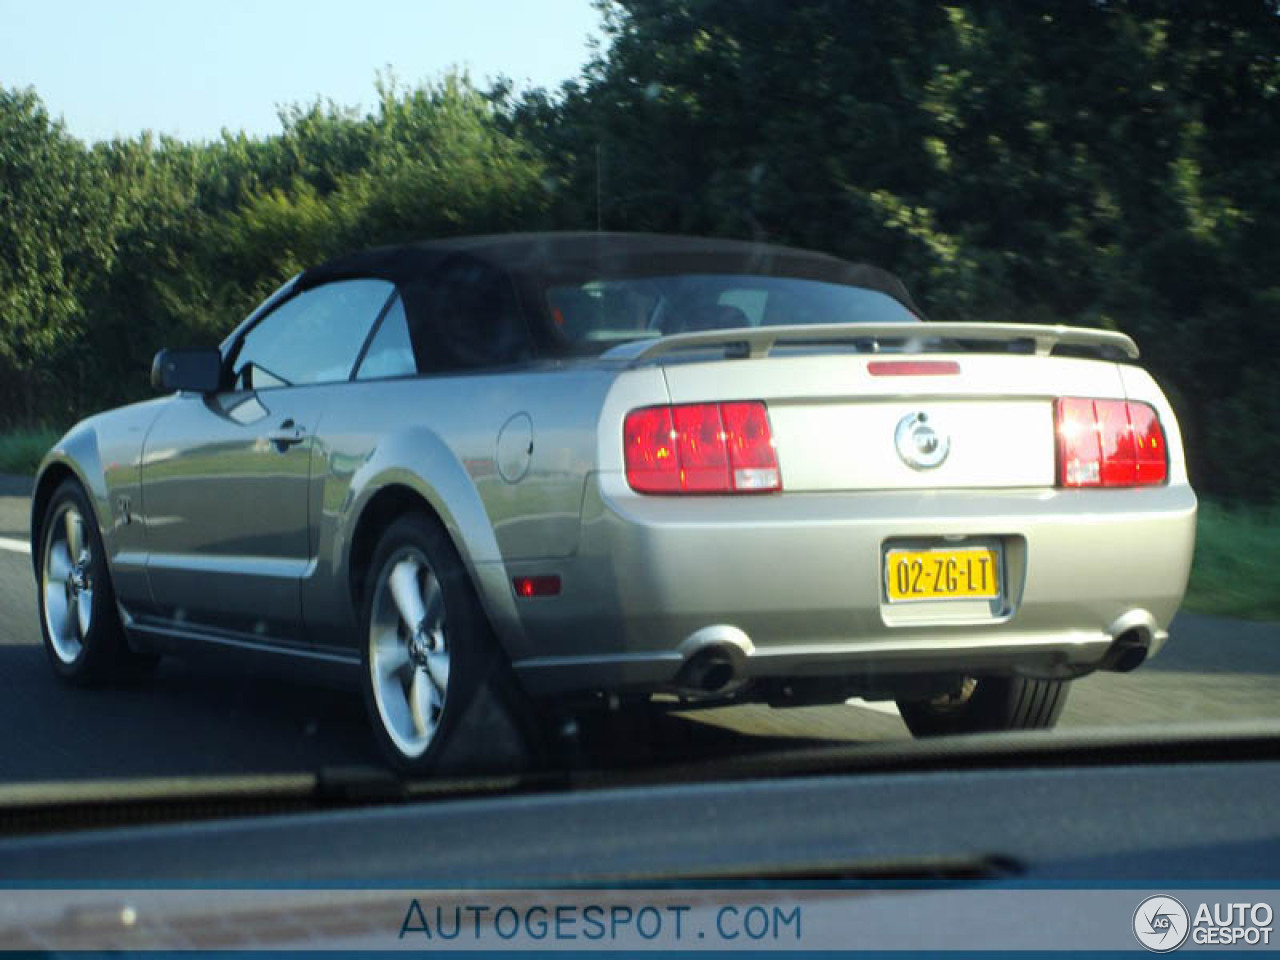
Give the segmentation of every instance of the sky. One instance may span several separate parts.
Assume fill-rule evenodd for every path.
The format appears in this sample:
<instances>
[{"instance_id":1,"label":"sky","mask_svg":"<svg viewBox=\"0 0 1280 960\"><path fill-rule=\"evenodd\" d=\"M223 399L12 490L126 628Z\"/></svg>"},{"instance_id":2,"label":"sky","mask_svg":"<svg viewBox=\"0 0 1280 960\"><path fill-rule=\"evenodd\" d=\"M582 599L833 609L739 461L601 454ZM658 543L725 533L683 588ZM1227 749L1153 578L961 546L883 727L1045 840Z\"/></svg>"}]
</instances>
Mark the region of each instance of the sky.
<instances>
[{"instance_id":1,"label":"sky","mask_svg":"<svg viewBox=\"0 0 1280 960\"><path fill-rule=\"evenodd\" d=\"M71 134L86 140L132 137L146 129L193 140L218 138L222 128L262 135L279 132L277 105L310 102L319 97L350 106L372 106L377 72L390 68L402 84L434 79L453 67L468 69L477 83L502 74L525 86L553 87L577 74L590 55L588 37L599 37L600 16L588 0L78 0L0 0L0 87L34 87L51 114L62 118Z\"/></svg>"}]
</instances>

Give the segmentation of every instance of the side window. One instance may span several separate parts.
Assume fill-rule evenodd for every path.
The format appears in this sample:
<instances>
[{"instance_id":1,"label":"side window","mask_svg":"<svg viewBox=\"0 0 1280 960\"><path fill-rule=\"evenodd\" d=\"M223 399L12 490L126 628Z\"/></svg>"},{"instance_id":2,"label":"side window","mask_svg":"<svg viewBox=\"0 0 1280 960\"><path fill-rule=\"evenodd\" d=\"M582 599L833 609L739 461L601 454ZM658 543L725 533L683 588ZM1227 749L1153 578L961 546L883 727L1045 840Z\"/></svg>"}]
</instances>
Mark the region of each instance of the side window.
<instances>
[{"instance_id":1,"label":"side window","mask_svg":"<svg viewBox=\"0 0 1280 960\"><path fill-rule=\"evenodd\" d=\"M283 386L343 381L349 378L359 352L376 317L395 289L391 283L371 278L331 283L306 291L291 299L269 314L245 335L235 361L234 389L267 389Z\"/></svg>"},{"instance_id":2,"label":"side window","mask_svg":"<svg viewBox=\"0 0 1280 960\"><path fill-rule=\"evenodd\" d=\"M486 263L463 260L452 263L406 290L413 341L421 372L428 373L513 364L528 359L532 354L530 336L510 278L502 271Z\"/></svg>"},{"instance_id":3,"label":"side window","mask_svg":"<svg viewBox=\"0 0 1280 960\"><path fill-rule=\"evenodd\" d=\"M406 376L417 372L415 357L411 343L406 315L402 299L397 296L387 311L357 371L357 379L362 380Z\"/></svg>"}]
</instances>

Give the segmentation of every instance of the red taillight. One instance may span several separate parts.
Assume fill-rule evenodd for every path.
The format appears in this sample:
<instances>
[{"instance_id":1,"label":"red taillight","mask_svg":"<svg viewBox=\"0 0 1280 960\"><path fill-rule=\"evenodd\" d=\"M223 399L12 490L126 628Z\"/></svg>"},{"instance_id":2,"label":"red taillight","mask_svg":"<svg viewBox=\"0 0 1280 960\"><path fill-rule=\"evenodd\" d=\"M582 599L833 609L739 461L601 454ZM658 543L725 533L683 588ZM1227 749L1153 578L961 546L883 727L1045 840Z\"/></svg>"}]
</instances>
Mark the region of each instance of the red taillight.
<instances>
[{"instance_id":1,"label":"red taillight","mask_svg":"<svg viewBox=\"0 0 1280 960\"><path fill-rule=\"evenodd\" d=\"M627 480L631 487L641 493L740 493L769 492L781 490L780 473L765 404L758 401L697 404L645 408L628 413L624 426L624 451Z\"/></svg>"},{"instance_id":2,"label":"red taillight","mask_svg":"<svg viewBox=\"0 0 1280 960\"><path fill-rule=\"evenodd\" d=\"M722 492L729 488L728 452L726 448L725 433L719 406L715 404L679 405L671 409L677 443L677 458L680 470L680 488L682 492Z\"/></svg>"},{"instance_id":3,"label":"red taillight","mask_svg":"<svg viewBox=\"0 0 1280 960\"><path fill-rule=\"evenodd\" d=\"M781 489L780 473L767 412L764 404L759 402L734 402L721 405L730 462L732 488L738 492L773 491Z\"/></svg>"},{"instance_id":4,"label":"red taillight","mask_svg":"<svg viewBox=\"0 0 1280 960\"><path fill-rule=\"evenodd\" d=\"M651 407L631 412L625 419L624 438L626 469L629 483L636 491L651 493L681 493L681 475L676 453L676 438L670 407Z\"/></svg>"},{"instance_id":5,"label":"red taillight","mask_svg":"<svg viewBox=\"0 0 1280 960\"><path fill-rule=\"evenodd\" d=\"M1140 485L1154 485L1166 482L1168 474L1168 457L1165 437L1156 411L1146 404L1130 402L1129 409L1131 430L1135 445L1135 482Z\"/></svg>"},{"instance_id":6,"label":"red taillight","mask_svg":"<svg viewBox=\"0 0 1280 960\"><path fill-rule=\"evenodd\" d=\"M1059 398L1055 411L1058 442L1058 484L1065 487L1114 487L1155 485L1165 482L1167 475L1167 456L1164 436L1157 414L1151 406L1135 401L1076 398Z\"/></svg>"}]
</instances>

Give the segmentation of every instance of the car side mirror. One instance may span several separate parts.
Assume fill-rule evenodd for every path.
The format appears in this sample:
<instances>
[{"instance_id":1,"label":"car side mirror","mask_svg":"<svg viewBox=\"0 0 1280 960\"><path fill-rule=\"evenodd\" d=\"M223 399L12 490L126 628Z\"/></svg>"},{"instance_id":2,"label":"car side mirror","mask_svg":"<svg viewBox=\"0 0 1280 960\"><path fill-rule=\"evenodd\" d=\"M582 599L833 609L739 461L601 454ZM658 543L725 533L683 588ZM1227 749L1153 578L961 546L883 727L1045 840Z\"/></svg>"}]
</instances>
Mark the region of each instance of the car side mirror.
<instances>
[{"instance_id":1,"label":"car side mirror","mask_svg":"<svg viewBox=\"0 0 1280 960\"><path fill-rule=\"evenodd\" d=\"M155 355L151 373L152 386L160 392L189 391L203 394L216 392L220 386L222 359L219 350L207 347L162 349Z\"/></svg>"}]
</instances>

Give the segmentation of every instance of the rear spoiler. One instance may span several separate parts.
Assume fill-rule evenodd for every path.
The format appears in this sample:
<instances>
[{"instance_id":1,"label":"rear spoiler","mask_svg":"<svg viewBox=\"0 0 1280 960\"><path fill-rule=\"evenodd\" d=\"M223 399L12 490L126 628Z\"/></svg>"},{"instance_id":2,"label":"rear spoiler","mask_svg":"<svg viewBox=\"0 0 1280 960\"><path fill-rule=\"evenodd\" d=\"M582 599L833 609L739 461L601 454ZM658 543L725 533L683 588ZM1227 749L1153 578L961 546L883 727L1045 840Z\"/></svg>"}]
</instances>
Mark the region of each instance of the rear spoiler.
<instances>
[{"instance_id":1,"label":"rear spoiler","mask_svg":"<svg viewBox=\"0 0 1280 960\"><path fill-rule=\"evenodd\" d=\"M1133 339L1123 333L1080 327L991 323L928 323L802 325L743 328L686 333L624 343L607 351L604 356L637 364L680 352L721 348L730 356L757 358L766 356L779 344L827 344L869 341L872 345L868 352L876 352L881 341L902 342L906 352L938 352L950 349L947 344L936 345L930 341L976 341L1032 345L1036 356L1048 356L1059 346L1083 348L1110 359L1138 359L1139 351Z\"/></svg>"}]
</instances>

